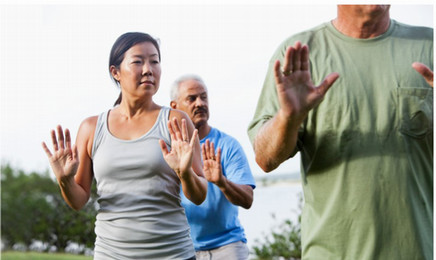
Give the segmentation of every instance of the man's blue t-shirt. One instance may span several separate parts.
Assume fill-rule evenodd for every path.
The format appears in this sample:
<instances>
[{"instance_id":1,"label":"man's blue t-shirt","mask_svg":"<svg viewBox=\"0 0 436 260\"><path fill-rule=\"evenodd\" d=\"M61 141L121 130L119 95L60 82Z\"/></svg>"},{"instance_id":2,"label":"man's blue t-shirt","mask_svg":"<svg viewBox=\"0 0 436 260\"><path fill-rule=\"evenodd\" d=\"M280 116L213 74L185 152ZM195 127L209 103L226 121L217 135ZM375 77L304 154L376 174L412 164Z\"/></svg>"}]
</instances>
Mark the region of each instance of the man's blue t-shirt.
<instances>
[{"instance_id":1,"label":"man's blue t-shirt","mask_svg":"<svg viewBox=\"0 0 436 260\"><path fill-rule=\"evenodd\" d=\"M239 221L238 216L238 207L229 202L219 188L214 184L209 182L207 196L204 202L198 206L194 204L186 198L181 191L182 205L185 209L186 214L191 230L191 235L194 245L196 251L214 249L234 242L241 241L246 242L244 230ZM249 185L255 188L255 182L244 152L238 141L232 137L212 127L210 133L199 142L202 144L208 139L214 143L215 149L221 147L221 162L223 174L226 178L234 183L239 184Z\"/></svg>"}]
</instances>

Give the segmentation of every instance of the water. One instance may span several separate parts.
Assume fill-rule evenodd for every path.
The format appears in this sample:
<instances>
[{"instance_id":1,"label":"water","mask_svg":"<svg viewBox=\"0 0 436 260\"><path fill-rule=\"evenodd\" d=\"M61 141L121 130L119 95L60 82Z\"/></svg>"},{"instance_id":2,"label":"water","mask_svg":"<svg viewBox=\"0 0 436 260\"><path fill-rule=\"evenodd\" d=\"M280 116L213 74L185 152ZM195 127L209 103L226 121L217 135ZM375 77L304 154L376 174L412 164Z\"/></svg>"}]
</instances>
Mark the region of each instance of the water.
<instances>
[{"instance_id":1,"label":"water","mask_svg":"<svg viewBox=\"0 0 436 260\"><path fill-rule=\"evenodd\" d=\"M297 218L300 213L299 205L302 192L301 183L297 181L284 181L265 186L261 183L257 183L257 187L254 191L254 199L252 207L250 209L246 210L242 208L239 209L239 218L244 228L247 239L247 243L250 250L256 244L256 240L264 241L264 236L271 233L271 229L276 227L285 220L297 221Z\"/></svg>"}]
</instances>

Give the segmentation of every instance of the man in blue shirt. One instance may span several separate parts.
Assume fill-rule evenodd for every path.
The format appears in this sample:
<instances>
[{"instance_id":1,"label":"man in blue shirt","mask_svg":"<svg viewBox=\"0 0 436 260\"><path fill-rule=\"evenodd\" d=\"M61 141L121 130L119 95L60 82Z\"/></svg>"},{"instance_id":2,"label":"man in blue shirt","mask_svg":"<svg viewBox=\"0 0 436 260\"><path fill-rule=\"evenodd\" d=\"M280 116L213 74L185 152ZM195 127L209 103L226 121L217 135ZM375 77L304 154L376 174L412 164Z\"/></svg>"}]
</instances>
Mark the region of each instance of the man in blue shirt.
<instances>
[{"instance_id":1,"label":"man in blue shirt","mask_svg":"<svg viewBox=\"0 0 436 260\"><path fill-rule=\"evenodd\" d=\"M232 137L208 124L209 114L207 89L202 79L194 75L187 75L176 80L171 89L171 107L186 112L190 117L198 131L201 145L204 164L207 165L204 172L206 178L209 182L206 200L199 206L192 203L181 192L182 204L185 209L187 218L191 228L191 236L193 240L197 259L247 259L249 253L243 228L238 220L238 206L248 209L252 205L255 182L244 152L238 141Z\"/></svg>"}]
</instances>

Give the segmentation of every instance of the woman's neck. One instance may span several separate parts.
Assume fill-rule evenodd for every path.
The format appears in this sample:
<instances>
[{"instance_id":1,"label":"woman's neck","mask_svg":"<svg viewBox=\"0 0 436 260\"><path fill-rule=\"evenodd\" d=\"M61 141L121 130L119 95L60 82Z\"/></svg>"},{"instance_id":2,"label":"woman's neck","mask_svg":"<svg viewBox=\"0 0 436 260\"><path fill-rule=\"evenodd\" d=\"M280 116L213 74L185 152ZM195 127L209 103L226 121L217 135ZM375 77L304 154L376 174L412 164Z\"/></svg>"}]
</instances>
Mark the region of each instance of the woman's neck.
<instances>
[{"instance_id":1,"label":"woman's neck","mask_svg":"<svg viewBox=\"0 0 436 260\"><path fill-rule=\"evenodd\" d=\"M154 110L159 108L160 107L151 100L147 101L139 100L131 100L125 99L123 98L118 108L119 113L124 117L130 119L143 114Z\"/></svg>"}]
</instances>

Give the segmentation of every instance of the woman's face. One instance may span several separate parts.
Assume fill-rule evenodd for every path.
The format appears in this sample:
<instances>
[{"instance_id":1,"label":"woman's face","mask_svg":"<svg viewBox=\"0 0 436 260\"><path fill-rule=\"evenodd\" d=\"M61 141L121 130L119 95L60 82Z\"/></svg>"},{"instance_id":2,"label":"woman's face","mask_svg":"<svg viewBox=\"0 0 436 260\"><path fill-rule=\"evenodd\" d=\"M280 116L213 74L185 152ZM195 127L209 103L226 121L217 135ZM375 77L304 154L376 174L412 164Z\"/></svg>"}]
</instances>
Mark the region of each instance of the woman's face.
<instances>
[{"instance_id":1,"label":"woman's face","mask_svg":"<svg viewBox=\"0 0 436 260\"><path fill-rule=\"evenodd\" d=\"M128 98L130 97L136 99L154 95L157 91L159 87L161 72L161 70L158 51L155 46L150 42L143 42L135 45L125 52L124 58L119 67L119 69L113 68L111 70L114 77L119 83L123 94L123 98Z\"/></svg>"}]
</instances>

